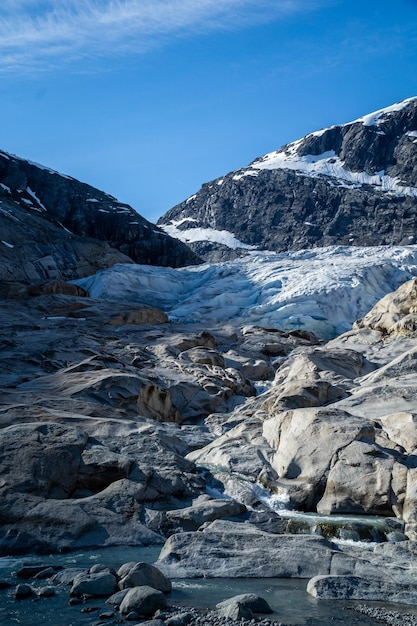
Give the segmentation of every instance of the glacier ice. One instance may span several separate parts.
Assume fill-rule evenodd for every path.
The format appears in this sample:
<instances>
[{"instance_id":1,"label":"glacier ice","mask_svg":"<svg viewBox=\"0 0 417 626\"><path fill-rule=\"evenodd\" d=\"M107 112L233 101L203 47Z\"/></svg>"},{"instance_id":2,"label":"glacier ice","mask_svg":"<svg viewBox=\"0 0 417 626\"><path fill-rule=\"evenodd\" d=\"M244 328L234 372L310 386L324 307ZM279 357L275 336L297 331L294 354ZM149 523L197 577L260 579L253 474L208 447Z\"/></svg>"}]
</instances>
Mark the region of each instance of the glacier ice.
<instances>
[{"instance_id":1,"label":"glacier ice","mask_svg":"<svg viewBox=\"0 0 417 626\"><path fill-rule=\"evenodd\" d=\"M273 253L250 252L246 258L235 261L176 269L141 265L119 264L88 277L74 282L89 291L91 297L129 301L157 307L166 311L172 321L200 323L206 325L232 322L241 325L255 325L287 331L298 328L315 332L320 338L329 339L350 329L353 322L366 314L379 299L407 280L417 275L417 246L391 246L365 247L333 246L293 252Z\"/></svg>"}]
</instances>

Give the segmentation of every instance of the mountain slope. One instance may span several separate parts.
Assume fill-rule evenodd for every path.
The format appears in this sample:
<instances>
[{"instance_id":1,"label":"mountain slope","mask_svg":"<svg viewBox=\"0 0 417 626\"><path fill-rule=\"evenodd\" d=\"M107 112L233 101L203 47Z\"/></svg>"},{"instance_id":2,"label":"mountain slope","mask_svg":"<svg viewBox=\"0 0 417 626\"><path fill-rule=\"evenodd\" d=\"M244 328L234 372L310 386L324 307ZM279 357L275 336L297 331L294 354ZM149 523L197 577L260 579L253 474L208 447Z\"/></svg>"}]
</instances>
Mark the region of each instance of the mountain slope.
<instances>
[{"instance_id":1,"label":"mountain slope","mask_svg":"<svg viewBox=\"0 0 417 626\"><path fill-rule=\"evenodd\" d=\"M87 275L118 262L133 262L176 267L200 262L186 245L172 238L136 213L130 206L119 202L111 196L88 185L44 167L0 151L0 280L32 282L47 279L72 279Z\"/></svg>"},{"instance_id":2,"label":"mountain slope","mask_svg":"<svg viewBox=\"0 0 417 626\"><path fill-rule=\"evenodd\" d=\"M347 124L332 127L312 133L254 161L248 166L202 186L200 191L166 213L158 222L167 232L188 242L216 242L215 247L225 250L251 246L276 251L340 244L353 245L395 245L415 242L417 224L417 98L411 98ZM207 251L208 244L192 243L194 249Z\"/></svg>"}]
</instances>

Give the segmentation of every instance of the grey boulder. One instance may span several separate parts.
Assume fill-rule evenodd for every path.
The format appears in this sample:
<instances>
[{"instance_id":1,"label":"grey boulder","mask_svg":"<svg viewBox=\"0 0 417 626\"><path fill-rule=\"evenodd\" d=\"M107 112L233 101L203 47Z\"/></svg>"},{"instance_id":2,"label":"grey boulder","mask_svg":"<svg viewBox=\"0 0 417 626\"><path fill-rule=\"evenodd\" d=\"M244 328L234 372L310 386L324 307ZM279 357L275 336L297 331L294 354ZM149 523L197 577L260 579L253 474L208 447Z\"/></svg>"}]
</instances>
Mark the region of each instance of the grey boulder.
<instances>
[{"instance_id":1,"label":"grey boulder","mask_svg":"<svg viewBox=\"0 0 417 626\"><path fill-rule=\"evenodd\" d=\"M217 612L220 617L235 621L238 620L250 620L253 618L253 614L251 610L238 602L232 602L221 605Z\"/></svg>"},{"instance_id":2,"label":"grey boulder","mask_svg":"<svg viewBox=\"0 0 417 626\"><path fill-rule=\"evenodd\" d=\"M167 579L161 571L156 567L148 563L142 562L137 562L133 566L124 577L120 580L119 585L120 589L122 589L143 586L149 586L165 593L171 592L172 588L171 581Z\"/></svg>"},{"instance_id":3,"label":"grey boulder","mask_svg":"<svg viewBox=\"0 0 417 626\"><path fill-rule=\"evenodd\" d=\"M307 587L307 592L316 598L333 600L338 599L385 601L389 598L390 603L416 604L417 600L417 590L415 584L408 584L386 581L381 579L375 580L362 578L357 576L316 576L309 581Z\"/></svg>"},{"instance_id":4,"label":"grey boulder","mask_svg":"<svg viewBox=\"0 0 417 626\"><path fill-rule=\"evenodd\" d=\"M71 596L80 596L85 595L99 597L104 596L108 596L114 593L117 585L115 576L109 572L97 572L99 573L85 574L81 574L75 577L70 592Z\"/></svg>"},{"instance_id":5,"label":"grey boulder","mask_svg":"<svg viewBox=\"0 0 417 626\"><path fill-rule=\"evenodd\" d=\"M167 602L165 595L160 591L148 586L138 586L130 589L124 598L119 608L121 615L127 615L134 611L139 615L151 616L159 609L166 608Z\"/></svg>"},{"instance_id":6,"label":"grey boulder","mask_svg":"<svg viewBox=\"0 0 417 626\"><path fill-rule=\"evenodd\" d=\"M238 603L244 607L248 608L254 613L266 613L264 614L272 613L273 611L265 599L255 594L251 593L247 593L245 594L241 594L225 600L217 604L215 608L220 609L229 605Z\"/></svg>"}]
</instances>

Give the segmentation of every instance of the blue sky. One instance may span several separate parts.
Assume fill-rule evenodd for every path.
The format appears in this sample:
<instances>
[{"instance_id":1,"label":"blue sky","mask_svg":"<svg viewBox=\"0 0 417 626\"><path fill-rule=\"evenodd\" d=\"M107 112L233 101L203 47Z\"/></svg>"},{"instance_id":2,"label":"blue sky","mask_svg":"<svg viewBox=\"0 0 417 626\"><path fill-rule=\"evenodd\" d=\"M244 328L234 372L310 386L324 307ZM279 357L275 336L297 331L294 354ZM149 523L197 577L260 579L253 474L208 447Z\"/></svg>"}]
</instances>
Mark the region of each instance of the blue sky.
<instances>
[{"instance_id":1,"label":"blue sky","mask_svg":"<svg viewBox=\"0 0 417 626\"><path fill-rule=\"evenodd\" d=\"M2 0L0 10L0 103L1 135L0 148L70 175L110 193L152 221L199 189L202 183L244 166L257 157L324 126L347 122L372 111L417 94L417 0L155 0Z\"/></svg>"}]
</instances>

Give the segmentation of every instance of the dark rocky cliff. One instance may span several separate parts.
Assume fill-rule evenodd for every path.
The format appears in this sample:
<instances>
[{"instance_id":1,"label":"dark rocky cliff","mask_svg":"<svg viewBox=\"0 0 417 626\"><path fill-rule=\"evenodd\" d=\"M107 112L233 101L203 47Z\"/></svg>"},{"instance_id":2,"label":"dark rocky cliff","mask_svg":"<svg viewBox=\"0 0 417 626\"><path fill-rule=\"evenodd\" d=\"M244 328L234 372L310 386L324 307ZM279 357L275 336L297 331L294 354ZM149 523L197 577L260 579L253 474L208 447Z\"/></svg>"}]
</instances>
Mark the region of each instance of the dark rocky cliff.
<instances>
[{"instance_id":1,"label":"dark rocky cliff","mask_svg":"<svg viewBox=\"0 0 417 626\"><path fill-rule=\"evenodd\" d=\"M0 280L34 282L47 279L73 279L87 275L118 262L131 262L176 267L200 262L198 257L183 243L171 237L136 213L130 206L119 202L111 196L88 185L43 167L5 153L0 152Z\"/></svg>"},{"instance_id":2,"label":"dark rocky cliff","mask_svg":"<svg viewBox=\"0 0 417 626\"><path fill-rule=\"evenodd\" d=\"M314 133L256 160L248 166L204 185L198 193L169 211L157 222L170 232L184 239L195 239L192 229L197 227L229 231L243 243L275 251L339 244L354 245L374 245L415 243L417 233L417 98L412 98L345 125L336 126ZM224 246L204 244L205 250L200 243L190 244L209 258L214 247L217 255L227 256Z\"/></svg>"}]
</instances>

